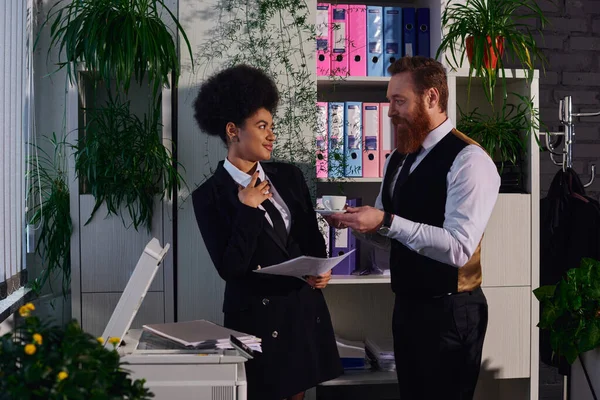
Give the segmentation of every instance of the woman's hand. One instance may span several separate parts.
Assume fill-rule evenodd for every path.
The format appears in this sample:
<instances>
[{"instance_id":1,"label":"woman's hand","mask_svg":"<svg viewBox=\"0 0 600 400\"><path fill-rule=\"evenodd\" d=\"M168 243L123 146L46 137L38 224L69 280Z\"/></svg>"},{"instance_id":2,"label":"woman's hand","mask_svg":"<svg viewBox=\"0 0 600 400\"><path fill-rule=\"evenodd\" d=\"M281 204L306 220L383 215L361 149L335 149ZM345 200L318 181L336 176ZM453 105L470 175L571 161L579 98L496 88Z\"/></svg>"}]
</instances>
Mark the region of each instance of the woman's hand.
<instances>
[{"instance_id":1,"label":"woman's hand","mask_svg":"<svg viewBox=\"0 0 600 400\"><path fill-rule=\"evenodd\" d=\"M331 270L326 273L318 276L308 276L307 279L307 283L312 287L316 289L322 289L326 287L331 278Z\"/></svg>"},{"instance_id":2,"label":"woman's hand","mask_svg":"<svg viewBox=\"0 0 600 400\"><path fill-rule=\"evenodd\" d=\"M255 186L259 175L257 170L252 176L251 180L248 186L244 188L241 186L238 187L238 197L241 202L246 205L250 207L256 208L264 201L272 197L272 193L270 191L270 186L268 181L266 180Z\"/></svg>"}]
</instances>

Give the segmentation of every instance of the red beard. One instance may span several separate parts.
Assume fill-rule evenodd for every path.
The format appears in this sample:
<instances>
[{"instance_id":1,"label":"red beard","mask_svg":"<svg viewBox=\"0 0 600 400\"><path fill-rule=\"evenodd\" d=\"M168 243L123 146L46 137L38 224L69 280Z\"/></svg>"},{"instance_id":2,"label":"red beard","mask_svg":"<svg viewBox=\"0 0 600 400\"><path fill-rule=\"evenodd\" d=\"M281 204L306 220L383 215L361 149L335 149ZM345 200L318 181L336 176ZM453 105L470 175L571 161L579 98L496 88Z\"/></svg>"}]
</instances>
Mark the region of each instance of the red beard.
<instances>
[{"instance_id":1,"label":"red beard","mask_svg":"<svg viewBox=\"0 0 600 400\"><path fill-rule=\"evenodd\" d=\"M396 116L392 117L392 122L394 126L396 137L396 147L397 151L403 154L408 154L418 151L429 133L430 127L430 121L425 109L425 105L423 103L419 103L413 117L409 119Z\"/></svg>"}]
</instances>

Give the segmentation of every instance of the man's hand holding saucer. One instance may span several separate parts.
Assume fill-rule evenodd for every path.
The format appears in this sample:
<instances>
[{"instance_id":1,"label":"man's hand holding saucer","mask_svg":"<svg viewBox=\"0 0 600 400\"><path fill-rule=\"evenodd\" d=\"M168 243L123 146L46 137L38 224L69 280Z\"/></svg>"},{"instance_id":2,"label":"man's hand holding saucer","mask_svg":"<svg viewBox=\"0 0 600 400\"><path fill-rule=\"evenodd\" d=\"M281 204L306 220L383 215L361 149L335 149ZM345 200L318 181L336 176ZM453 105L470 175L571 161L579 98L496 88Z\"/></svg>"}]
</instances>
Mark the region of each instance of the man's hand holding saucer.
<instances>
[{"instance_id":1,"label":"man's hand holding saucer","mask_svg":"<svg viewBox=\"0 0 600 400\"><path fill-rule=\"evenodd\" d=\"M361 207L347 207L345 213L339 213L328 216L327 221L331 225L338 229L342 229L347 227L361 233L367 233L374 232L383 224L384 212L376 208L369 206L363 206Z\"/></svg>"}]
</instances>

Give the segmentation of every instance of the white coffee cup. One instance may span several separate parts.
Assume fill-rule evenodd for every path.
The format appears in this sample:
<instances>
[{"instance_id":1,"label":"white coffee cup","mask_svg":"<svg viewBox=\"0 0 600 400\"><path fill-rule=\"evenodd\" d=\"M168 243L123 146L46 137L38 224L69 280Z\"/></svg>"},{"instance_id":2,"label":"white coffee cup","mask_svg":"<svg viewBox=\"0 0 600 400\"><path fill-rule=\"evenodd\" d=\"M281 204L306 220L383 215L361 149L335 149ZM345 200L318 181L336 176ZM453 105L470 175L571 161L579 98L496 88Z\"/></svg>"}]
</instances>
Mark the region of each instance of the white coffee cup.
<instances>
[{"instance_id":1,"label":"white coffee cup","mask_svg":"<svg viewBox=\"0 0 600 400\"><path fill-rule=\"evenodd\" d=\"M343 210L346 204L346 196L324 195L326 196L322 196L322 201L323 205L327 210L332 211L336 211Z\"/></svg>"}]
</instances>

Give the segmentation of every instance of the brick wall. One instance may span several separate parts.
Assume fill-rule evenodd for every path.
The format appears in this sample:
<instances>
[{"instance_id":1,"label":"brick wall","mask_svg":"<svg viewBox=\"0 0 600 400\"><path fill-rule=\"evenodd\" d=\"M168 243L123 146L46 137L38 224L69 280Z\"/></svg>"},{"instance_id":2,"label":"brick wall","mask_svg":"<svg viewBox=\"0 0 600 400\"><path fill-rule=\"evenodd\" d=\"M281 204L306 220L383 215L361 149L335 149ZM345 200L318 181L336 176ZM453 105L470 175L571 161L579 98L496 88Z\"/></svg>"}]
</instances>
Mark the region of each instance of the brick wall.
<instances>
[{"instance_id":1,"label":"brick wall","mask_svg":"<svg viewBox=\"0 0 600 400\"><path fill-rule=\"evenodd\" d=\"M542 122L546 124L550 130L556 131L559 127L558 116L558 102L563 96L572 95L573 112L587 112L600 111L600 0L558 0L555 4L545 1L538 1L551 24L544 29L544 36L541 46L549 61L546 74L540 73L540 114ZM600 173L600 117L575 119L575 144L573 148L573 166L585 184L589 181L591 164L597 164ZM544 196L558 167L552 164L547 154L541 153L541 189ZM600 199L600 176L587 190L590 195L596 199Z\"/></svg>"},{"instance_id":2,"label":"brick wall","mask_svg":"<svg viewBox=\"0 0 600 400\"><path fill-rule=\"evenodd\" d=\"M540 111L541 121L546 124L551 131L557 131L560 125L558 121L558 104L560 99L567 95L572 96L573 112L589 112L600 111L600 0L556 0L555 4L542 0L538 0L539 4L551 23L544 30L543 50L549 62L546 74L540 73ZM575 143L573 147L573 166L583 182L588 183L591 164L595 163L599 170L599 175L591 186L587 188L588 194L600 201L600 117L575 119ZM562 400L563 379L554 369L540 364L540 400ZM552 179L558 169L550 160L548 154L541 153L540 165L541 171L541 196L545 195Z\"/></svg>"}]
</instances>

